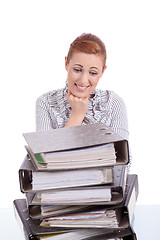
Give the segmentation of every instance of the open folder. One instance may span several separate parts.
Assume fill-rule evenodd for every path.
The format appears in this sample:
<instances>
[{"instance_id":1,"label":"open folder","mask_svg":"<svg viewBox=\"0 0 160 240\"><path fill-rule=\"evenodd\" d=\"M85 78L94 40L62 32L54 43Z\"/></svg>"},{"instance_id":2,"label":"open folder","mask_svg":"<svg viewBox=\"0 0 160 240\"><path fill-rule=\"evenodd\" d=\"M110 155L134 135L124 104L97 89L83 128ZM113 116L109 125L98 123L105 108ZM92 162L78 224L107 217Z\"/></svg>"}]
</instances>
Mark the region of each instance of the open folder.
<instances>
[{"instance_id":1,"label":"open folder","mask_svg":"<svg viewBox=\"0 0 160 240\"><path fill-rule=\"evenodd\" d=\"M47 169L50 170L65 170L67 169L103 166L111 166L125 164L129 164L129 156L128 141L124 139L119 135L105 125L101 123L97 123L64 128L60 128L47 131L39 132L24 133L23 135L28 145L26 149L31 158L36 169L41 170Z\"/></svg>"}]
</instances>

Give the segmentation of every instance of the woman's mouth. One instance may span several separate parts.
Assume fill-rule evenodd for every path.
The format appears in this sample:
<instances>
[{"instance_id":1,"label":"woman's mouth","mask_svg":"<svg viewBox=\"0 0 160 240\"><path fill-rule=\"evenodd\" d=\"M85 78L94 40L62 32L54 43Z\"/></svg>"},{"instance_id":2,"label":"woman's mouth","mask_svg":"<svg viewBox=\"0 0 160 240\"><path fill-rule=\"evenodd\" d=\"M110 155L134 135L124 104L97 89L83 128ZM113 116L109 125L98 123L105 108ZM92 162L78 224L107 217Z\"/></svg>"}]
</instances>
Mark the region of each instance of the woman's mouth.
<instances>
[{"instance_id":1,"label":"woman's mouth","mask_svg":"<svg viewBox=\"0 0 160 240\"><path fill-rule=\"evenodd\" d=\"M85 86L79 85L75 83L75 84L78 89L78 90L82 92L86 90L89 86Z\"/></svg>"}]
</instances>

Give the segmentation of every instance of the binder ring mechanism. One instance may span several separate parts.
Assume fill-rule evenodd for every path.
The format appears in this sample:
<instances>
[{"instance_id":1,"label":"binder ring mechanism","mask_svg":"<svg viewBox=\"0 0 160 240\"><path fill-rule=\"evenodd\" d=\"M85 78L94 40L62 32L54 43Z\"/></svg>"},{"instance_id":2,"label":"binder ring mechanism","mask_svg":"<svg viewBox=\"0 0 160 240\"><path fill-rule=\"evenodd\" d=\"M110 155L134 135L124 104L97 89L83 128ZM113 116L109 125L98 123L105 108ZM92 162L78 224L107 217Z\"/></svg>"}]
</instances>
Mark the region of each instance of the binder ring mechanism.
<instances>
[{"instance_id":1,"label":"binder ring mechanism","mask_svg":"<svg viewBox=\"0 0 160 240\"><path fill-rule=\"evenodd\" d=\"M100 128L99 130L104 131L108 130L110 128L105 127L104 128ZM112 132L108 131L104 133L106 134L104 135L108 135L113 134Z\"/></svg>"},{"instance_id":2,"label":"binder ring mechanism","mask_svg":"<svg viewBox=\"0 0 160 240\"><path fill-rule=\"evenodd\" d=\"M30 235L29 238L29 240L39 240L39 237L35 235Z\"/></svg>"}]
</instances>

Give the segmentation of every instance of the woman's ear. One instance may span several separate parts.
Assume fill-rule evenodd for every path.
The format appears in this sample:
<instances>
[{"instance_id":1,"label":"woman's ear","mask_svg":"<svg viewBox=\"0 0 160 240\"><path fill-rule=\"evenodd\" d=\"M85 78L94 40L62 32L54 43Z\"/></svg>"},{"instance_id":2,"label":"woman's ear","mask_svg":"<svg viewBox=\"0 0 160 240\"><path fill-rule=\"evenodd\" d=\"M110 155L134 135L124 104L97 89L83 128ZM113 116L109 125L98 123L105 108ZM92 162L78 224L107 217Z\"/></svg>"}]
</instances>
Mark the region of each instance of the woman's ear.
<instances>
[{"instance_id":1,"label":"woman's ear","mask_svg":"<svg viewBox=\"0 0 160 240\"><path fill-rule=\"evenodd\" d=\"M65 58L65 68L68 72L68 61L66 55Z\"/></svg>"},{"instance_id":2,"label":"woman's ear","mask_svg":"<svg viewBox=\"0 0 160 240\"><path fill-rule=\"evenodd\" d=\"M103 69L102 74L103 74L107 67L107 65L105 65Z\"/></svg>"},{"instance_id":3,"label":"woman's ear","mask_svg":"<svg viewBox=\"0 0 160 240\"><path fill-rule=\"evenodd\" d=\"M104 75L103 74L107 67L107 65L105 65L102 71L100 78Z\"/></svg>"}]
</instances>

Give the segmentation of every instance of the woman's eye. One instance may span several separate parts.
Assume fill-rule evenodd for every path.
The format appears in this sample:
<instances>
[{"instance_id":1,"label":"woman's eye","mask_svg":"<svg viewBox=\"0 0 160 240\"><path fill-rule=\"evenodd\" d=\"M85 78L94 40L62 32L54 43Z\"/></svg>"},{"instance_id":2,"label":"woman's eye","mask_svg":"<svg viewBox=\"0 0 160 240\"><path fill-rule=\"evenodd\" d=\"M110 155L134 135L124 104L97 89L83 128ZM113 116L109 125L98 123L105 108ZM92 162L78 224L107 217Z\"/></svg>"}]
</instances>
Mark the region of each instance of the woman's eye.
<instances>
[{"instance_id":1,"label":"woman's eye","mask_svg":"<svg viewBox=\"0 0 160 240\"><path fill-rule=\"evenodd\" d=\"M74 68L73 70L78 73L79 72L83 71L80 69Z\"/></svg>"},{"instance_id":2,"label":"woman's eye","mask_svg":"<svg viewBox=\"0 0 160 240\"><path fill-rule=\"evenodd\" d=\"M89 71L90 75L95 76L99 73L95 72L90 72Z\"/></svg>"}]
</instances>

